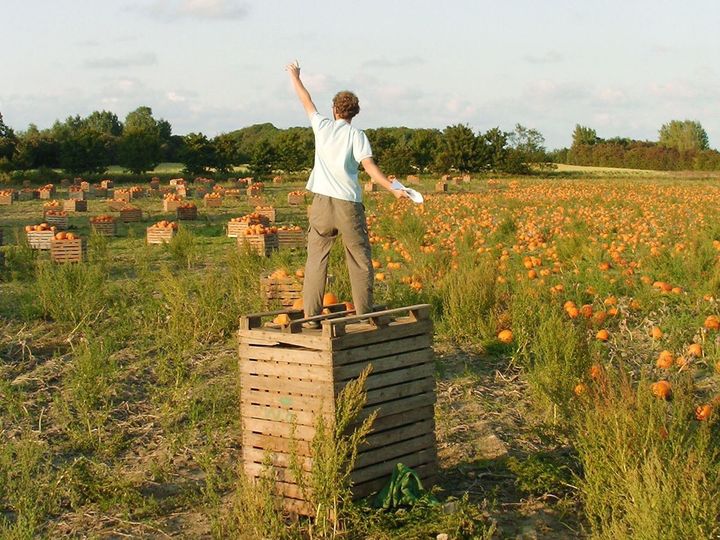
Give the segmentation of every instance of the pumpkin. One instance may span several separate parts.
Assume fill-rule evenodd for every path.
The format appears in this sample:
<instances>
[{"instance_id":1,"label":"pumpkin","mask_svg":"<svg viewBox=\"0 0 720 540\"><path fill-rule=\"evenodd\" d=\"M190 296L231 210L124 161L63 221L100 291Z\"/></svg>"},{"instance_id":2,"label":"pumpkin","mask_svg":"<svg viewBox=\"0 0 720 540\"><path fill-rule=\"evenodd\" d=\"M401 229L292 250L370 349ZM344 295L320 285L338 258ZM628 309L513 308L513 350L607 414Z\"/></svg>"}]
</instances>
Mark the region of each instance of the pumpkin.
<instances>
[{"instance_id":1,"label":"pumpkin","mask_svg":"<svg viewBox=\"0 0 720 540\"><path fill-rule=\"evenodd\" d=\"M665 380L661 380L651 385L651 393L655 396L661 399L668 400L672 397L672 388L671 383Z\"/></svg>"},{"instance_id":2,"label":"pumpkin","mask_svg":"<svg viewBox=\"0 0 720 540\"><path fill-rule=\"evenodd\" d=\"M298 298L293 301L292 305L292 309L297 310L302 310L303 308L303 300L302 298Z\"/></svg>"},{"instance_id":3,"label":"pumpkin","mask_svg":"<svg viewBox=\"0 0 720 540\"><path fill-rule=\"evenodd\" d=\"M512 342L513 340L513 334L511 330L506 329L501 331L500 331L497 336L498 340L503 343L508 344Z\"/></svg>"},{"instance_id":4,"label":"pumpkin","mask_svg":"<svg viewBox=\"0 0 720 540\"><path fill-rule=\"evenodd\" d=\"M323 306L327 306L339 303L339 301L336 295L332 293L329 292L324 294L323 299Z\"/></svg>"},{"instance_id":5,"label":"pumpkin","mask_svg":"<svg viewBox=\"0 0 720 540\"><path fill-rule=\"evenodd\" d=\"M706 319L704 323L704 327L709 330L720 330L720 317L713 315L709 315Z\"/></svg>"},{"instance_id":6,"label":"pumpkin","mask_svg":"<svg viewBox=\"0 0 720 540\"><path fill-rule=\"evenodd\" d=\"M602 341L604 342L608 340L610 336L609 332L605 329L602 329L597 332L596 337L597 340Z\"/></svg>"},{"instance_id":7,"label":"pumpkin","mask_svg":"<svg viewBox=\"0 0 720 540\"><path fill-rule=\"evenodd\" d=\"M586 387L588 386L583 383L578 383L574 388L573 390L576 396L580 396L586 393L588 388Z\"/></svg>"},{"instance_id":8,"label":"pumpkin","mask_svg":"<svg viewBox=\"0 0 720 540\"><path fill-rule=\"evenodd\" d=\"M714 407L710 404L705 404L697 407L695 411L695 415L697 420L701 421L705 421L709 419L711 415Z\"/></svg>"},{"instance_id":9,"label":"pumpkin","mask_svg":"<svg viewBox=\"0 0 720 540\"><path fill-rule=\"evenodd\" d=\"M652 338L657 340L663 338L663 334L662 330L658 327L656 326L652 328L651 333Z\"/></svg>"},{"instance_id":10,"label":"pumpkin","mask_svg":"<svg viewBox=\"0 0 720 540\"><path fill-rule=\"evenodd\" d=\"M695 357L699 357L703 355L703 350L701 345L697 343L692 343L688 348L688 354Z\"/></svg>"},{"instance_id":11,"label":"pumpkin","mask_svg":"<svg viewBox=\"0 0 720 540\"><path fill-rule=\"evenodd\" d=\"M284 313L283 313L276 316L273 321L276 324L285 326L289 324L290 322L290 318L288 314Z\"/></svg>"},{"instance_id":12,"label":"pumpkin","mask_svg":"<svg viewBox=\"0 0 720 540\"><path fill-rule=\"evenodd\" d=\"M675 357L674 357L673 353L667 350L663 350L659 355L656 364L657 367L663 369L668 369L672 366L675 361Z\"/></svg>"}]
</instances>

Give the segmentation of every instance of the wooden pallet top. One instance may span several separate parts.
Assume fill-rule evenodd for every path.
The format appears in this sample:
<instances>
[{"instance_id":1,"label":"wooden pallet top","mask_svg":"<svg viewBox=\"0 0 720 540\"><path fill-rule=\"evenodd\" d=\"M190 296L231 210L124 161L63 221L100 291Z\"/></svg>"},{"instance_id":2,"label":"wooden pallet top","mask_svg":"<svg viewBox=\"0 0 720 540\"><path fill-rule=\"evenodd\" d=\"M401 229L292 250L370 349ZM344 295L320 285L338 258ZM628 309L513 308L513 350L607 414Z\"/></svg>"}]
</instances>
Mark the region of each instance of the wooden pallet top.
<instances>
[{"instance_id":1,"label":"wooden pallet top","mask_svg":"<svg viewBox=\"0 0 720 540\"><path fill-rule=\"evenodd\" d=\"M354 311L346 311L344 304L337 304L329 307L331 313L305 318L302 311L290 309L241 316L238 336L241 343L272 346L282 344L292 345L317 350L338 350L367 345L432 332L432 322L430 318L430 305L422 304L400 308L376 310L368 314L356 315ZM290 320L289 324L281 325L263 324L264 319L272 318L281 314L287 314ZM318 321L321 326L320 330L303 328L303 322Z\"/></svg>"}]
</instances>

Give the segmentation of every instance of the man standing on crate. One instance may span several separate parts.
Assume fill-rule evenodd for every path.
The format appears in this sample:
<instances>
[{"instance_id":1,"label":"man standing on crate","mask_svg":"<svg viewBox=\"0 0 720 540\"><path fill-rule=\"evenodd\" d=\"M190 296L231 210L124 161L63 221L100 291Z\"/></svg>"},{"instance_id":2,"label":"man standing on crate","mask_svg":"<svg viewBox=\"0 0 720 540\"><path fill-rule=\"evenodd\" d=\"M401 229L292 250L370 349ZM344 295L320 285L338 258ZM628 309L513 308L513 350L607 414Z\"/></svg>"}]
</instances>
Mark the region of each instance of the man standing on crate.
<instances>
[{"instance_id":1,"label":"man standing on crate","mask_svg":"<svg viewBox=\"0 0 720 540\"><path fill-rule=\"evenodd\" d=\"M374 277L365 211L362 201L362 189L357 175L360 163L373 181L388 190L397 198L408 196L404 191L391 188L391 183L374 161L369 141L364 132L351 126L352 120L360 111L358 98L352 92L342 91L334 97L332 105L333 119L320 115L300 77L300 68L297 61L286 67L297 95L310 119L315 139L315 151L314 166L305 189L314 194L309 216L308 250L303 291L304 314L307 318L321 314L330 250L338 233L342 236L352 289L353 302L358 315L372 311ZM319 328L318 322L307 322L304 327Z\"/></svg>"}]
</instances>

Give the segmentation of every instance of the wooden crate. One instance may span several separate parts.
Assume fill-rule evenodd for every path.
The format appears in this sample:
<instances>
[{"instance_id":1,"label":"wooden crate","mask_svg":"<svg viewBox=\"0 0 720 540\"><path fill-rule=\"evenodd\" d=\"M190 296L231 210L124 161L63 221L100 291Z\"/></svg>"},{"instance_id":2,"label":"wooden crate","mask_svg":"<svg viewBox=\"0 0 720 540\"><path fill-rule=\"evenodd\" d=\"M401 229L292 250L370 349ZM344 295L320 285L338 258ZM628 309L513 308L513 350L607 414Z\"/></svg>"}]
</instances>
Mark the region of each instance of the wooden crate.
<instances>
[{"instance_id":1,"label":"wooden crate","mask_svg":"<svg viewBox=\"0 0 720 540\"><path fill-rule=\"evenodd\" d=\"M9 205L13 204L14 200L14 196L13 193L7 193L9 194L4 194L0 195L0 205Z\"/></svg>"},{"instance_id":2,"label":"wooden crate","mask_svg":"<svg viewBox=\"0 0 720 540\"><path fill-rule=\"evenodd\" d=\"M113 237L117 235L117 221L112 221L110 222L91 222L91 228L97 235L107 237Z\"/></svg>"},{"instance_id":3,"label":"wooden crate","mask_svg":"<svg viewBox=\"0 0 720 540\"><path fill-rule=\"evenodd\" d=\"M108 197L108 189L97 185L91 185L89 192L89 194L92 198L99 199L103 199Z\"/></svg>"},{"instance_id":4,"label":"wooden crate","mask_svg":"<svg viewBox=\"0 0 720 540\"><path fill-rule=\"evenodd\" d=\"M123 223L138 222L142 221L142 210L138 208L122 208L119 213L119 218Z\"/></svg>"},{"instance_id":5,"label":"wooden crate","mask_svg":"<svg viewBox=\"0 0 720 540\"><path fill-rule=\"evenodd\" d=\"M248 196L247 201L249 205L254 206L260 206L264 205L266 201L264 197L262 196Z\"/></svg>"},{"instance_id":6,"label":"wooden crate","mask_svg":"<svg viewBox=\"0 0 720 540\"><path fill-rule=\"evenodd\" d=\"M276 209L273 207L255 206L255 213L265 216L273 224L276 220Z\"/></svg>"},{"instance_id":7,"label":"wooden crate","mask_svg":"<svg viewBox=\"0 0 720 540\"><path fill-rule=\"evenodd\" d=\"M276 301L285 307L291 307L295 301L302 298L303 283L301 279L289 275L284 278L273 277L269 272L260 277L260 285L261 295L266 306Z\"/></svg>"},{"instance_id":8,"label":"wooden crate","mask_svg":"<svg viewBox=\"0 0 720 540\"><path fill-rule=\"evenodd\" d=\"M56 232L49 230L47 231L30 231L26 232L27 241L29 246L33 249L40 250L49 250L51 247L51 242Z\"/></svg>"},{"instance_id":9,"label":"wooden crate","mask_svg":"<svg viewBox=\"0 0 720 540\"><path fill-rule=\"evenodd\" d=\"M80 189L85 192L89 191L91 188L91 184L87 181L84 181L80 182Z\"/></svg>"},{"instance_id":10,"label":"wooden crate","mask_svg":"<svg viewBox=\"0 0 720 540\"><path fill-rule=\"evenodd\" d=\"M50 257L53 262L60 263L68 263L83 262L85 255L85 243L83 239L78 238L73 240L51 240Z\"/></svg>"},{"instance_id":11,"label":"wooden crate","mask_svg":"<svg viewBox=\"0 0 720 540\"><path fill-rule=\"evenodd\" d=\"M196 220L198 217L197 207L178 207L176 210L176 216L178 220Z\"/></svg>"},{"instance_id":12,"label":"wooden crate","mask_svg":"<svg viewBox=\"0 0 720 540\"><path fill-rule=\"evenodd\" d=\"M151 189L155 190L159 190L160 188L160 180L156 179L152 179L149 184Z\"/></svg>"},{"instance_id":13,"label":"wooden crate","mask_svg":"<svg viewBox=\"0 0 720 540\"><path fill-rule=\"evenodd\" d=\"M176 186L176 191L175 191L179 196L184 197L190 197L192 193L192 190L184 184L181 184Z\"/></svg>"},{"instance_id":14,"label":"wooden crate","mask_svg":"<svg viewBox=\"0 0 720 540\"><path fill-rule=\"evenodd\" d=\"M342 388L371 364L373 369L366 382L367 400L361 420L376 412L377 416L365 443L361 446L351 475L354 496L359 499L380 490L389 480L398 461L414 469L428 488L434 483L437 468L434 415L435 385L432 343L433 328L427 304L373 313L368 324L359 321L369 315L357 316L344 312L317 317L323 327L319 330L301 329L302 313L291 310L241 317L239 335L239 363L241 394L241 417L244 472L255 479L263 472L263 461L268 455L276 478L276 487L288 510L303 514L309 509L289 465L293 448L302 467L307 472L312 465L312 442L318 417L322 415L329 423L333 422L335 401ZM278 313L288 313L293 323L280 329L263 326L263 319Z\"/></svg>"},{"instance_id":15,"label":"wooden crate","mask_svg":"<svg viewBox=\"0 0 720 540\"><path fill-rule=\"evenodd\" d=\"M148 227L147 229L146 238L147 244L161 244L169 242L173 239L177 232L175 228L170 228Z\"/></svg>"},{"instance_id":16,"label":"wooden crate","mask_svg":"<svg viewBox=\"0 0 720 540\"><path fill-rule=\"evenodd\" d=\"M23 189L18 192L18 201L24 202L34 200L35 198L39 198L38 192L36 190L28 189Z\"/></svg>"},{"instance_id":17,"label":"wooden crate","mask_svg":"<svg viewBox=\"0 0 720 540\"><path fill-rule=\"evenodd\" d=\"M113 196L114 201L129 202L132 198L132 196L130 192L126 190L115 190Z\"/></svg>"},{"instance_id":18,"label":"wooden crate","mask_svg":"<svg viewBox=\"0 0 720 540\"><path fill-rule=\"evenodd\" d=\"M50 225L55 227L59 230L64 230L68 228L69 224L69 219L67 215L63 216L44 214L44 221Z\"/></svg>"},{"instance_id":19,"label":"wooden crate","mask_svg":"<svg viewBox=\"0 0 720 540\"><path fill-rule=\"evenodd\" d=\"M369 192L377 192L378 190L378 185L373 182L368 182L364 184L364 191Z\"/></svg>"},{"instance_id":20,"label":"wooden crate","mask_svg":"<svg viewBox=\"0 0 720 540\"><path fill-rule=\"evenodd\" d=\"M204 198L205 195L209 193L209 191L205 186L201 185L198 186L194 188L195 191L194 196L197 198Z\"/></svg>"},{"instance_id":21,"label":"wooden crate","mask_svg":"<svg viewBox=\"0 0 720 540\"><path fill-rule=\"evenodd\" d=\"M163 199L163 208L164 212L175 212L180 205L185 203L183 201L168 199Z\"/></svg>"},{"instance_id":22,"label":"wooden crate","mask_svg":"<svg viewBox=\"0 0 720 540\"><path fill-rule=\"evenodd\" d=\"M86 199L86 195L85 191L79 190L72 190L68 192L68 200L80 200L82 201Z\"/></svg>"},{"instance_id":23,"label":"wooden crate","mask_svg":"<svg viewBox=\"0 0 720 540\"><path fill-rule=\"evenodd\" d=\"M438 181L435 185L435 191L438 192L447 192L448 190L448 183L444 181L440 180L442 181Z\"/></svg>"},{"instance_id":24,"label":"wooden crate","mask_svg":"<svg viewBox=\"0 0 720 540\"><path fill-rule=\"evenodd\" d=\"M220 208L222 205L222 198L218 198L212 197L214 198L206 198L204 199L204 203L206 208Z\"/></svg>"},{"instance_id":25,"label":"wooden crate","mask_svg":"<svg viewBox=\"0 0 720 540\"><path fill-rule=\"evenodd\" d=\"M39 199L45 200L49 200L53 198L56 194L56 192L55 188L51 189L41 189L38 191L39 195Z\"/></svg>"},{"instance_id":26,"label":"wooden crate","mask_svg":"<svg viewBox=\"0 0 720 540\"><path fill-rule=\"evenodd\" d=\"M306 248L306 242L304 230L284 230L280 229L277 231L278 241L278 247L281 249L286 248L290 249L297 248Z\"/></svg>"},{"instance_id":27,"label":"wooden crate","mask_svg":"<svg viewBox=\"0 0 720 540\"><path fill-rule=\"evenodd\" d=\"M248 197L255 196L259 196L264 190L264 186L261 184L252 184L247 187L246 192L246 193Z\"/></svg>"},{"instance_id":28,"label":"wooden crate","mask_svg":"<svg viewBox=\"0 0 720 540\"><path fill-rule=\"evenodd\" d=\"M127 204L125 201L112 199L107 201L107 205L109 210L112 211L119 211L123 209Z\"/></svg>"},{"instance_id":29,"label":"wooden crate","mask_svg":"<svg viewBox=\"0 0 720 540\"><path fill-rule=\"evenodd\" d=\"M305 193L299 193L288 193L287 201L290 206L296 206L304 204L306 199Z\"/></svg>"},{"instance_id":30,"label":"wooden crate","mask_svg":"<svg viewBox=\"0 0 720 540\"><path fill-rule=\"evenodd\" d=\"M408 185L420 185L420 178L416 175L407 175L405 184Z\"/></svg>"},{"instance_id":31,"label":"wooden crate","mask_svg":"<svg viewBox=\"0 0 720 540\"><path fill-rule=\"evenodd\" d=\"M112 180L107 179L105 180L101 180L100 185L103 188L107 190L108 189L110 189L114 187L114 184Z\"/></svg>"},{"instance_id":32,"label":"wooden crate","mask_svg":"<svg viewBox=\"0 0 720 540\"><path fill-rule=\"evenodd\" d=\"M63 209L68 212L87 212L87 200L82 200L71 199L63 201Z\"/></svg>"},{"instance_id":33,"label":"wooden crate","mask_svg":"<svg viewBox=\"0 0 720 540\"><path fill-rule=\"evenodd\" d=\"M276 234L270 233L272 234L253 234L249 235L245 234L237 237L238 246L242 249L248 249L257 252L259 255L269 257L272 253L278 249L278 240Z\"/></svg>"}]
</instances>

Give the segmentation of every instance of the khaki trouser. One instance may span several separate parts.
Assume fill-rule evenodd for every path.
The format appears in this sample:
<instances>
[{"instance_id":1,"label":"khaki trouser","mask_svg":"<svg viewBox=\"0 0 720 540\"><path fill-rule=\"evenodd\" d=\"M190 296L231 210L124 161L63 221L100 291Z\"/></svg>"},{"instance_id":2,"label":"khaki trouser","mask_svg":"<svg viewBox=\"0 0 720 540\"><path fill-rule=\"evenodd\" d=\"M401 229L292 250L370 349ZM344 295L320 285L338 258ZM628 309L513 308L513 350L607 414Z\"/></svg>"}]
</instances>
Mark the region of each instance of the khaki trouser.
<instances>
[{"instance_id":1,"label":"khaki trouser","mask_svg":"<svg viewBox=\"0 0 720 540\"><path fill-rule=\"evenodd\" d=\"M373 304L373 271L370 245L364 208L362 204L321 195L315 193L311 207L309 219L308 250L303 291L304 312L307 317L314 316L321 313L326 281L329 256L331 248L339 232L342 237L351 284L353 300L357 315L370 312Z\"/></svg>"}]
</instances>

